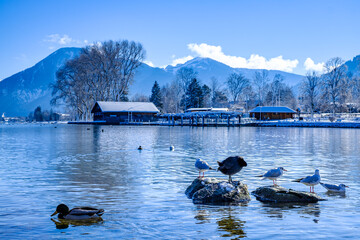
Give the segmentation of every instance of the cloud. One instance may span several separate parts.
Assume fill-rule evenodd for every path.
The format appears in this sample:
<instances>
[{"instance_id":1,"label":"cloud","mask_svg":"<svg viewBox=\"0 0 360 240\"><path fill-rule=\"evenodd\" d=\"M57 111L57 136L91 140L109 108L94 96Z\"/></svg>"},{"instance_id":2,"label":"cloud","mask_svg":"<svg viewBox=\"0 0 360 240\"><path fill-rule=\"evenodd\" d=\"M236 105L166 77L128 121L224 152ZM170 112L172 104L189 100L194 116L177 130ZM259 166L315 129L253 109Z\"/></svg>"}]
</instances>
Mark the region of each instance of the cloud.
<instances>
[{"instance_id":1,"label":"cloud","mask_svg":"<svg viewBox=\"0 0 360 240\"><path fill-rule=\"evenodd\" d=\"M176 66L178 64L182 64L188 61L193 59L195 57L188 55L190 56L188 56L181 58L173 59L172 63L169 65ZM175 57L173 54L173 58Z\"/></svg>"},{"instance_id":2,"label":"cloud","mask_svg":"<svg viewBox=\"0 0 360 240\"><path fill-rule=\"evenodd\" d=\"M292 60L288 59L285 59L281 56L276 57L268 59L264 57L257 54L252 54L249 59L244 58L242 57L227 55L223 52L221 46L215 46L209 45L205 43L200 44L190 43L188 46L189 50L193 52L198 56L206 58L210 58L223 63L231 67L236 68L264 69L273 70L279 70L288 72L292 72L294 68L298 65L299 61L296 59ZM175 60L180 60L179 58ZM190 58L191 56L186 57Z\"/></svg>"},{"instance_id":3,"label":"cloud","mask_svg":"<svg viewBox=\"0 0 360 240\"><path fill-rule=\"evenodd\" d=\"M304 66L307 71L311 71L324 72L324 64L325 66L324 62L319 63L315 64L313 60L311 58L307 58L304 63Z\"/></svg>"},{"instance_id":4,"label":"cloud","mask_svg":"<svg viewBox=\"0 0 360 240\"><path fill-rule=\"evenodd\" d=\"M47 36L46 37L44 40L45 42L56 43L62 45L66 45L76 41L72 39L72 38L65 34L61 36L60 34L51 34Z\"/></svg>"}]
</instances>

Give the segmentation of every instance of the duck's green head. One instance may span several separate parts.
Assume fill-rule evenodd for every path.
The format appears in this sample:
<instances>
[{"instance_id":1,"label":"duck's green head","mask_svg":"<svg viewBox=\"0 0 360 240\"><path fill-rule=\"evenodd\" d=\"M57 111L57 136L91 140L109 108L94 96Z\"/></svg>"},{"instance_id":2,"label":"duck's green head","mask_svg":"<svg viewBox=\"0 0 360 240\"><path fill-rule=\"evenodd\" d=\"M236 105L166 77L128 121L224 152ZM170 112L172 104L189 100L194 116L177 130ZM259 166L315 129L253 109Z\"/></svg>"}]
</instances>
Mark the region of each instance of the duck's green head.
<instances>
[{"instance_id":1,"label":"duck's green head","mask_svg":"<svg viewBox=\"0 0 360 240\"><path fill-rule=\"evenodd\" d=\"M69 211L69 209L65 204L61 204L57 206L56 211L50 216L53 216L59 213L63 215L67 215Z\"/></svg>"}]
</instances>

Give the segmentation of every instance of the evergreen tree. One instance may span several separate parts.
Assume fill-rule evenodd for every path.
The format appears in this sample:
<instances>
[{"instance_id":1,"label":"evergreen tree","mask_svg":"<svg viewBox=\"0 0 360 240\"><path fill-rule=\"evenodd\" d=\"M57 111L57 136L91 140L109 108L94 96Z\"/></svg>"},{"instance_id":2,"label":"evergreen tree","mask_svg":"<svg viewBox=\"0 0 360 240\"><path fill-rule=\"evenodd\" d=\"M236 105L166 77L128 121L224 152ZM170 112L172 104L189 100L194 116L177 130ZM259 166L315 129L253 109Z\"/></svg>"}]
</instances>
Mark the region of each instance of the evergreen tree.
<instances>
[{"instance_id":1,"label":"evergreen tree","mask_svg":"<svg viewBox=\"0 0 360 240\"><path fill-rule=\"evenodd\" d=\"M202 88L199 84L196 78L193 78L186 91L185 98L186 109L187 108L199 108L203 107L203 102L204 98Z\"/></svg>"},{"instance_id":2,"label":"evergreen tree","mask_svg":"<svg viewBox=\"0 0 360 240\"><path fill-rule=\"evenodd\" d=\"M163 106L162 100L162 96L160 88L158 83L157 82L156 80L152 88L152 93L150 99L150 101L154 103L154 105L158 107L158 108L162 108Z\"/></svg>"},{"instance_id":3,"label":"evergreen tree","mask_svg":"<svg viewBox=\"0 0 360 240\"><path fill-rule=\"evenodd\" d=\"M211 91L210 87L205 84L202 87L202 97L203 107L210 107L211 105Z\"/></svg>"},{"instance_id":4,"label":"evergreen tree","mask_svg":"<svg viewBox=\"0 0 360 240\"><path fill-rule=\"evenodd\" d=\"M41 107L39 105L34 111L34 117L36 121L43 121L43 116L41 111Z\"/></svg>"}]
</instances>

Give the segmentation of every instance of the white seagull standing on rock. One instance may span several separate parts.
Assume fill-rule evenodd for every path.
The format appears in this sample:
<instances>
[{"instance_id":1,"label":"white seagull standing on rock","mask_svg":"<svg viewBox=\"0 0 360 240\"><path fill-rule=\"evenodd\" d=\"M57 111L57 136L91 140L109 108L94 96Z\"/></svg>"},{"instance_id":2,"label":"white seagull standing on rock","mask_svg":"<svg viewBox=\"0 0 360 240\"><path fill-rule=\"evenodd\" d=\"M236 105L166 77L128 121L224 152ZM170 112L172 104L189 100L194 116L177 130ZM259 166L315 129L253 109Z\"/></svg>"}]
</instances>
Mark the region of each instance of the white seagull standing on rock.
<instances>
[{"instance_id":1,"label":"white seagull standing on rock","mask_svg":"<svg viewBox=\"0 0 360 240\"><path fill-rule=\"evenodd\" d=\"M277 179L282 176L284 171L288 171L282 167L277 167L279 168L272 169L265 173L265 174L257 176L259 177L263 177L263 179L261 180L268 179L269 179L273 181L273 185L275 186L277 185L276 182Z\"/></svg>"},{"instance_id":2,"label":"white seagull standing on rock","mask_svg":"<svg viewBox=\"0 0 360 240\"><path fill-rule=\"evenodd\" d=\"M299 182L304 184L305 185L310 186L310 192L314 193L314 186L320 183L321 179L318 168L317 170L316 168L315 173L313 176L306 176L308 177L298 179L293 181L294 182ZM312 192L311 190L312 188Z\"/></svg>"},{"instance_id":3,"label":"white seagull standing on rock","mask_svg":"<svg viewBox=\"0 0 360 240\"><path fill-rule=\"evenodd\" d=\"M195 163L195 167L199 172L199 177L200 179L200 174L202 171L203 175L202 177L204 177L204 172L208 170L214 170L214 169L210 167L208 163L206 161L199 158L198 158Z\"/></svg>"},{"instance_id":4,"label":"white seagull standing on rock","mask_svg":"<svg viewBox=\"0 0 360 240\"><path fill-rule=\"evenodd\" d=\"M330 192L343 193L345 193L346 189L344 188L350 188L344 184L337 185L329 184L324 183L320 182L321 185Z\"/></svg>"}]
</instances>

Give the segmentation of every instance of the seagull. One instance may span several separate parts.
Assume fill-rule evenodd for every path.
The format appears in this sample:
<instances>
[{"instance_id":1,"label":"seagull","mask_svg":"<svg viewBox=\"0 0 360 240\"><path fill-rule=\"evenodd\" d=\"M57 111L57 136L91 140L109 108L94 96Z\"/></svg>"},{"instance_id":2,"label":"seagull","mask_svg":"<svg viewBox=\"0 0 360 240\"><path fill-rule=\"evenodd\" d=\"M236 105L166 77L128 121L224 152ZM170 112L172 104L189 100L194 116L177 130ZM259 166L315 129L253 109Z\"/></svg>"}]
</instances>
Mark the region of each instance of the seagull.
<instances>
[{"instance_id":1,"label":"seagull","mask_svg":"<svg viewBox=\"0 0 360 240\"><path fill-rule=\"evenodd\" d=\"M195 163L195 167L199 172L199 177L200 179L200 174L202 171L203 175L202 177L204 177L204 172L208 170L214 170L214 169L210 167L208 163L206 161L199 158L198 158Z\"/></svg>"},{"instance_id":2,"label":"seagull","mask_svg":"<svg viewBox=\"0 0 360 240\"><path fill-rule=\"evenodd\" d=\"M282 167L277 167L279 168L272 169L265 173L265 174L258 176L259 177L263 177L262 181L263 180L267 178L273 181L273 185L275 186L277 185L276 182L277 178L281 177L282 176L284 171L288 171Z\"/></svg>"},{"instance_id":3,"label":"seagull","mask_svg":"<svg viewBox=\"0 0 360 240\"><path fill-rule=\"evenodd\" d=\"M324 183L320 182L321 185L330 192L333 192L344 193L346 189L344 188L350 188L344 184L337 185L329 184Z\"/></svg>"},{"instance_id":4,"label":"seagull","mask_svg":"<svg viewBox=\"0 0 360 240\"><path fill-rule=\"evenodd\" d=\"M217 161L219 166L217 170L219 171L220 170L223 174L228 175L229 175L229 182L233 182L232 181L231 175L233 175L241 171L242 168L247 166L247 164L242 157L238 156L233 156L235 157L229 157L224 160L221 162Z\"/></svg>"},{"instance_id":5,"label":"seagull","mask_svg":"<svg viewBox=\"0 0 360 240\"><path fill-rule=\"evenodd\" d=\"M317 170L316 168L315 173L313 176L308 176L304 178L296 179L298 180L293 180L293 182L299 182L304 184L305 185L310 186L310 192L312 192L314 193L314 186L320 183L321 179L318 168ZM311 190L312 188L312 191Z\"/></svg>"}]
</instances>

